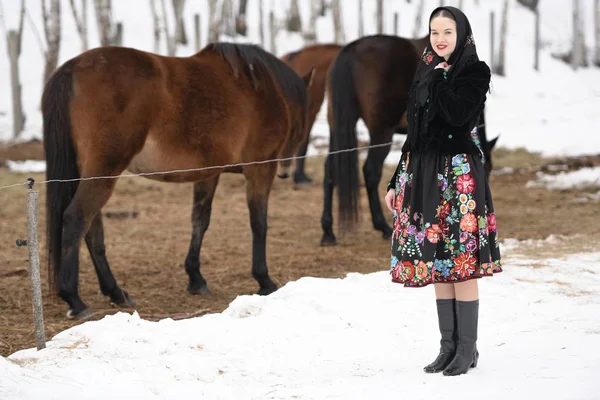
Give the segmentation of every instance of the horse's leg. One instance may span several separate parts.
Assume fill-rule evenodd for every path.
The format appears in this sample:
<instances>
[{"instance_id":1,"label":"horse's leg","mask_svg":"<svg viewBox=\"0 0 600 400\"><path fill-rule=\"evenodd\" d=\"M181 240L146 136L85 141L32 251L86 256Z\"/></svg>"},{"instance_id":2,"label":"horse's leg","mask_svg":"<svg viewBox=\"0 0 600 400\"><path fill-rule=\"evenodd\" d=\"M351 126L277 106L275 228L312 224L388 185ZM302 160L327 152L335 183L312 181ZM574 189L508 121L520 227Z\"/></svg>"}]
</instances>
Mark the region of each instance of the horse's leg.
<instances>
[{"instance_id":1,"label":"horse's leg","mask_svg":"<svg viewBox=\"0 0 600 400\"><path fill-rule=\"evenodd\" d=\"M272 163L268 164L256 165L251 165L244 168L244 172L247 182L247 200L250 217L250 223L252 231L252 274L259 284L258 295L267 295L275 291L277 287L269 277L266 259L267 217L268 199L277 168L277 164Z\"/></svg>"},{"instance_id":2,"label":"horse's leg","mask_svg":"<svg viewBox=\"0 0 600 400\"><path fill-rule=\"evenodd\" d=\"M324 166L324 177L323 184L324 196L323 211L321 221L323 233L321 241L321 246L327 246L336 245L336 239L333 230L333 216L332 212L333 194L334 186L332 178L333 159L329 156L327 156Z\"/></svg>"},{"instance_id":3,"label":"horse's leg","mask_svg":"<svg viewBox=\"0 0 600 400\"><path fill-rule=\"evenodd\" d=\"M112 304L122 307L134 307L135 304L129 294L118 286L109 266L106 254L103 225L102 213L99 211L93 219L89 228L85 236L85 241L91 257L98 278L101 291L105 296L109 296Z\"/></svg>"},{"instance_id":4,"label":"horse's leg","mask_svg":"<svg viewBox=\"0 0 600 400\"><path fill-rule=\"evenodd\" d=\"M185 260L185 269L189 277L188 293L192 294L210 294L206 281L202 276L200 272L200 253L204 235L209 226L210 222L212 203L219 179L219 175L208 180L196 182L194 185L194 189L192 212L192 232L191 239L187 256Z\"/></svg>"},{"instance_id":5,"label":"horse's leg","mask_svg":"<svg viewBox=\"0 0 600 400\"><path fill-rule=\"evenodd\" d=\"M64 212L63 217L61 264L59 275L59 296L70 305L70 309L67 314L68 318L83 317L88 313L87 307L80 298L78 291L79 260L80 244L96 215L110 198L117 179L99 179L97 180L89 180L80 182L74 197Z\"/></svg>"},{"instance_id":6,"label":"horse's leg","mask_svg":"<svg viewBox=\"0 0 600 400\"><path fill-rule=\"evenodd\" d=\"M305 172L305 158L310 140L310 133L311 131L317 116L317 113L311 113L308 118L308 124L309 134L305 143L301 144L297 156L301 158L296 159L296 166L294 176L294 183L298 185L309 184L312 182L312 179L307 176Z\"/></svg>"},{"instance_id":7,"label":"horse's leg","mask_svg":"<svg viewBox=\"0 0 600 400\"><path fill-rule=\"evenodd\" d=\"M373 226L377 230L383 232L383 237L387 239L391 238L392 230L383 214L378 189L382 174L383 166L385 159L389 153L391 145L371 148L368 151L368 155L363 168L363 173L368 196ZM392 128L387 130L371 132L371 145L376 145L391 142L393 134Z\"/></svg>"}]
</instances>

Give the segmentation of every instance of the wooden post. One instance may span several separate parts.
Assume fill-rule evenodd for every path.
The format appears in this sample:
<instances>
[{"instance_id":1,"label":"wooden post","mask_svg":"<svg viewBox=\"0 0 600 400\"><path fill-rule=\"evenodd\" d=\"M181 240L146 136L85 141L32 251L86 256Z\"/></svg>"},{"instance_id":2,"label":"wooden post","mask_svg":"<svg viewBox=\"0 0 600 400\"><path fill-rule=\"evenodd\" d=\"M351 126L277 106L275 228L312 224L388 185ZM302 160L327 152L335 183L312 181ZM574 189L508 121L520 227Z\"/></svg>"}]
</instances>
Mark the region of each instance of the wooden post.
<instances>
[{"instance_id":1,"label":"wooden post","mask_svg":"<svg viewBox=\"0 0 600 400\"><path fill-rule=\"evenodd\" d=\"M21 246L25 245L28 247L29 259L29 272L31 281L32 295L32 301L34 316L34 327L37 350L45 349L45 336L43 312L43 307L41 286L37 227L38 191L33 190L34 178L27 178L28 194L27 208L28 230L28 238L26 241L22 240L17 240L17 246Z\"/></svg>"}]
</instances>

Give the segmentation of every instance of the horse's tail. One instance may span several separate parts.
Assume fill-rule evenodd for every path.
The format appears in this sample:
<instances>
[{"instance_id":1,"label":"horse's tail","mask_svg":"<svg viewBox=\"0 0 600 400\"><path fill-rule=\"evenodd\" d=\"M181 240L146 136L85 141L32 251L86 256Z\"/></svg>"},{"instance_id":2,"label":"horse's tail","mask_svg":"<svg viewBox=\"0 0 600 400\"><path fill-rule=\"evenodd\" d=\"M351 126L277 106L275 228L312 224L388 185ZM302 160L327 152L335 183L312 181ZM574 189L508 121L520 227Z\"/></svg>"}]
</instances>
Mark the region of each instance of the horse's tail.
<instances>
[{"instance_id":1,"label":"horse's tail","mask_svg":"<svg viewBox=\"0 0 600 400\"><path fill-rule=\"evenodd\" d=\"M330 119L332 124L330 128L330 152L356 148L357 142L356 124L360 116L360 109L355 88L353 72L354 68L354 46L343 48L339 53L332 65L330 73L330 82L328 90L328 96L332 114ZM338 190L338 203L339 223L346 228L351 228L358 220L358 195L359 191L358 150L338 153L333 155L333 178Z\"/></svg>"},{"instance_id":2,"label":"horse's tail","mask_svg":"<svg viewBox=\"0 0 600 400\"><path fill-rule=\"evenodd\" d=\"M46 165L46 180L64 180L80 178L77 164L77 157L74 146L71 131L71 124L69 108L72 95L73 78L72 73L72 63L68 62L54 72L46 84L43 92L41 105L43 118L43 140ZM78 186L77 180L72 182L51 182L47 184L46 200L48 269L48 279L50 287L56 291L58 287L58 278L60 273L63 223L63 214L74 196Z\"/></svg>"}]
</instances>

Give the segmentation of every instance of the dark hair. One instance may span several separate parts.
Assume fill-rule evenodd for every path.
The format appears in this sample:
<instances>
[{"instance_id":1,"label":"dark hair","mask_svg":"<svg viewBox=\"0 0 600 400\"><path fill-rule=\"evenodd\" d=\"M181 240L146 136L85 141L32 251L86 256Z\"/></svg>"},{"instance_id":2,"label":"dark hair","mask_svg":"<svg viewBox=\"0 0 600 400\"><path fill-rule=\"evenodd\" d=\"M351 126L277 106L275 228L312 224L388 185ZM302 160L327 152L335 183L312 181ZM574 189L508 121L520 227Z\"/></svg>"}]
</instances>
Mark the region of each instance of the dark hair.
<instances>
[{"instance_id":1,"label":"dark hair","mask_svg":"<svg viewBox=\"0 0 600 400\"><path fill-rule=\"evenodd\" d=\"M431 16L431 20L430 21L438 17L445 17L450 19L456 22L456 20L454 16L449 10L442 8L441 9Z\"/></svg>"}]
</instances>

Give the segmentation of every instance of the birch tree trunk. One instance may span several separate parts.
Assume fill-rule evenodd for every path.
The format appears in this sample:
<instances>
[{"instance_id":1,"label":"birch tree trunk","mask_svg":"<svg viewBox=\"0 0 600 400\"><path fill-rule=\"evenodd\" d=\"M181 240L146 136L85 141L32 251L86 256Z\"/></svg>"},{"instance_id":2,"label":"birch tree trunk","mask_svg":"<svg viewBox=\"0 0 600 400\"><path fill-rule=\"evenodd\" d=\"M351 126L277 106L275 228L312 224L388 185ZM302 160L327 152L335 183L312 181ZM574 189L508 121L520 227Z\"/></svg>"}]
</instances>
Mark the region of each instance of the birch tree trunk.
<instances>
[{"instance_id":1,"label":"birch tree trunk","mask_svg":"<svg viewBox=\"0 0 600 400\"><path fill-rule=\"evenodd\" d=\"M413 38L415 38L419 37L419 33L421 29L421 25L422 17L424 10L424 0L420 0L415 18L415 23L413 29Z\"/></svg>"},{"instance_id":2,"label":"birch tree trunk","mask_svg":"<svg viewBox=\"0 0 600 400\"><path fill-rule=\"evenodd\" d=\"M573 21L573 32L572 36L573 40L571 62L571 66L576 69L583 64L584 55L582 49L583 51L583 45L581 42L582 36L580 30L580 26L581 21L580 16L580 4L579 0L573 0L573 15L572 13Z\"/></svg>"},{"instance_id":3,"label":"birch tree trunk","mask_svg":"<svg viewBox=\"0 0 600 400\"><path fill-rule=\"evenodd\" d=\"M377 28L377 32L378 34L382 34L384 30L383 17L383 0L377 0L376 16Z\"/></svg>"},{"instance_id":4,"label":"birch tree trunk","mask_svg":"<svg viewBox=\"0 0 600 400\"><path fill-rule=\"evenodd\" d=\"M236 35L234 18L233 13L233 7L232 0L223 0L221 12L221 19L220 23L223 27L224 33L228 36L233 37Z\"/></svg>"},{"instance_id":5,"label":"birch tree trunk","mask_svg":"<svg viewBox=\"0 0 600 400\"><path fill-rule=\"evenodd\" d=\"M287 21L287 30L291 32L302 32L302 23L299 11L298 0L291 0L291 3Z\"/></svg>"},{"instance_id":6,"label":"birch tree trunk","mask_svg":"<svg viewBox=\"0 0 600 400\"><path fill-rule=\"evenodd\" d=\"M161 0L162 11L163 17L163 31L166 43L167 51L167 56L175 56L176 52L176 34L170 35L169 33L167 13L166 9L165 0Z\"/></svg>"},{"instance_id":7,"label":"birch tree trunk","mask_svg":"<svg viewBox=\"0 0 600 400\"><path fill-rule=\"evenodd\" d=\"M345 41L344 27L343 24L342 13L340 5L340 0L332 0L331 5L333 21L334 29L334 42L340 44L344 43Z\"/></svg>"},{"instance_id":8,"label":"birch tree trunk","mask_svg":"<svg viewBox=\"0 0 600 400\"><path fill-rule=\"evenodd\" d=\"M320 4L320 0L310 0L311 7L310 8L310 14L308 26L306 32L304 33L304 37L305 41L309 44L315 43L317 41L316 26L316 22L319 12Z\"/></svg>"},{"instance_id":9,"label":"birch tree trunk","mask_svg":"<svg viewBox=\"0 0 600 400\"><path fill-rule=\"evenodd\" d=\"M594 11L595 33L595 66L600 67L600 0L595 0L594 7Z\"/></svg>"},{"instance_id":10,"label":"birch tree trunk","mask_svg":"<svg viewBox=\"0 0 600 400\"><path fill-rule=\"evenodd\" d=\"M501 28L499 42L499 48L497 68L495 72L500 75L505 77L505 66L506 40L508 21L508 0L505 0L503 6L502 13Z\"/></svg>"},{"instance_id":11,"label":"birch tree trunk","mask_svg":"<svg viewBox=\"0 0 600 400\"><path fill-rule=\"evenodd\" d=\"M184 45L188 45L188 40L185 28L183 16L183 12L185 5L185 0L172 0L176 23L175 21L175 25L176 29L175 33L176 43Z\"/></svg>"},{"instance_id":12,"label":"birch tree trunk","mask_svg":"<svg viewBox=\"0 0 600 400\"><path fill-rule=\"evenodd\" d=\"M156 6L156 0L149 0L150 4L153 22L153 31L154 45L153 49L154 53L159 53L160 49L160 22Z\"/></svg>"},{"instance_id":13,"label":"birch tree trunk","mask_svg":"<svg viewBox=\"0 0 600 400\"><path fill-rule=\"evenodd\" d=\"M21 4L19 25L17 30L9 30L7 33L7 49L10 61L11 90L12 98L12 102L13 130L12 135L13 139L17 139L22 132L25 126L26 118L22 106L22 93L19 72L19 58L21 53L22 39L22 35L25 13L25 0L21 0Z\"/></svg>"},{"instance_id":14,"label":"birch tree trunk","mask_svg":"<svg viewBox=\"0 0 600 400\"><path fill-rule=\"evenodd\" d=\"M260 41L263 48L265 48L265 37L264 16L264 2L263 0L259 0L259 16L260 20L259 27L259 31Z\"/></svg>"},{"instance_id":15,"label":"birch tree trunk","mask_svg":"<svg viewBox=\"0 0 600 400\"><path fill-rule=\"evenodd\" d=\"M246 18L247 12L247 0L239 0L239 6L238 13L236 17L236 32L241 35L246 36L247 34L247 22Z\"/></svg>"},{"instance_id":16,"label":"birch tree trunk","mask_svg":"<svg viewBox=\"0 0 600 400\"><path fill-rule=\"evenodd\" d=\"M209 31L208 42L211 43L217 42L219 40L220 32L220 25L217 16L217 6L218 0L209 0Z\"/></svg>"},{"instance_id":17,"label":"birch tree trunk","mask_svg":"<svg viewBox=\"0 0 600 400\"><path fill-rule=\"evenodd\" d=\"M112 29L111 16L111 4L110 0L94 0L95 11L99 37L101 46L107 46L111 44L111 33Z\"/></svg>"},{"instance_id":18,"label":"birch tree trunk","mask_svg":"<svg viewBox=\"0 0 600 400\"><path fill-rule=\"evenodd\" d=\"M46 36L47 48L45 56L45 64L43 80L44 85L56 68L58 63L58 57L60 48L61 30L61 13L60 0L50 0L50 14L47 11L45 0L42 0L42 8L45 34Z\"/></svg>"},{"instance_id":19,"label":"birch tree trunk","mask_svg":"<svg viewBox=\"0 0 600 400\"><path fill-rule=\"evenodd\" d=\"M363 0L358 0L359 4L358 5L358 36L359 38L363 36L364 36L364 17L363 4Z\"/></svg>"},{"instance_id":20,"label":"birch tree trunk","mask_svg":"<svg viewBox=\"0 0 600 400\"><path fill-rule=\"evenodd\" d=\"M82 13L79 16L76 5L75 0L69 0L74 20L76 24L76 28L81 41L81 51L84 52L89 49L87 29L87 0L81 0Z\"/></svg>"}]
</instances>

